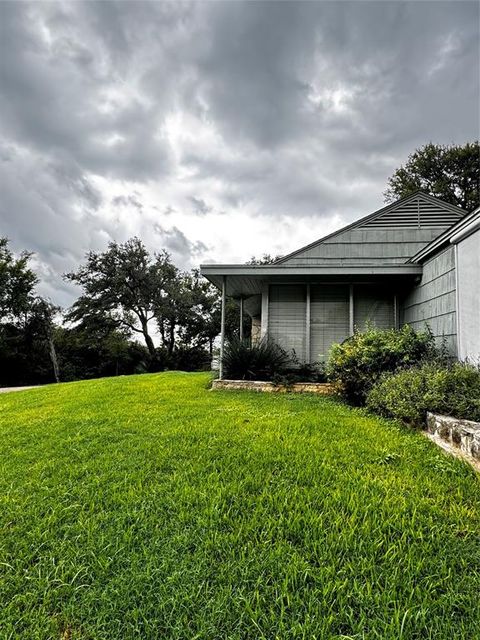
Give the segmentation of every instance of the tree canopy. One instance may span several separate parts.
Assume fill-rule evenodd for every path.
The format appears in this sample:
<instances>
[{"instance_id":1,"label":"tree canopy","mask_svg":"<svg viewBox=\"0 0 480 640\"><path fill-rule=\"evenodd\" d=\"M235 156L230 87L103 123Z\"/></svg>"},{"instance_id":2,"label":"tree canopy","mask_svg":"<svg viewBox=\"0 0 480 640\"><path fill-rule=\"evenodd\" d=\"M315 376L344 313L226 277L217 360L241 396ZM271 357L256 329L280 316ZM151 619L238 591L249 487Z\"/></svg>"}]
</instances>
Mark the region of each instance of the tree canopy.
<instances>
[{"instance_id":1,"label":"tree canopy","mask_svg":"<svg viewBox=\"0 0 480 640\"><path fill-rule=\"evenodd\" d=\"M110 243L106 251L100 253L90 252L86 255L86 261L77 271L66 274L65 278L80 285L83 291L67 315L67 319L80 324L107 317L117 328L126 330L130 334L138 333L142 335L151 357L173 364L172 358L177 347L192 349L203 349L206 345L211 355L214 339L219 332L220 322L220 294L212 285L202 278L197 269L190 272L182 271L173 264L168 253L164 251L151 256L139 238L133 238L122 244ZM152 336L156 325L161 349L156 348Z\"/></svg>"},{"instance_id":2,"label":"tree canopy","mask_svg":"<svg viewBox=\"0 0 480 640\"><path fill-rule=\"evenodd\" d=\"M261 257L257 257L253 256L245 264L252 265L266 265L274 263L282 257L281 255L272 256L271 254L264 253Z\"/></svg>"},{"instance_id":3,"label":"tree canopy","mask_svg":"<svg viewBox=\"0 0 480 640\"><path fill-rule=\"evenodd\" d=\"M0 383L28 383L31 376L36 381L50 378L52 374L55 380L59 381L59 371L53 335L54 329L54 317L58 309L47 300L35 293L38 278L28 264L32 254L23 251L17 258L10 248L6 238L0 238Z\"/></svg>"},{"instance_id":4,"label":"tree canopy","mask_svg":"<svg viewBox=\"0 0 480 640\"><path fill-rule=\"evenodd\" d=\"M446 202L460 207L468 212L476 208L480 203L480 150L479 141L459 145L444 145L429 143L411 153L406 163L397 169L388 181L388 187L384 194L386 202L392 202L400 198L408 196L420 189Z\"/></svg>"},{"instance_id":5,"label":"tree canopy","mask_svg":"<svg viewBox=\"0 0 480 640\"><path fill-rule=\"evenodd\" d=\"M89 252L86 257L86 262L77 271L66 274L65 279L78 284L83 288L83 294L74 304L69 316L73 320L79 320L86 315L107 314L120 326L127 327L130 331L142 334L150 354L154 356L155 348L150 332L149 322L154 320L168 298L168 293L173 289L178 270L170 260L169 255L165 252L158 253L152 258L141 241L135 237L122 244L111 242L106 251L101 253Z\"/></svg>"},{"instance_id":6,"label":"tree canopy","mask_svg":"<svg viewBox=\"0 0 480 640\"><path fill-rule=\"evenodd\" d=\"M0 238L0 321L7 319L13 320L18 318L26 313L31 305L34 297L34 289L37 282L37 276L30 268L28 263L32 255L24 251L17 259L9 247L7 238Z\"/></svg>"}]
</instances>

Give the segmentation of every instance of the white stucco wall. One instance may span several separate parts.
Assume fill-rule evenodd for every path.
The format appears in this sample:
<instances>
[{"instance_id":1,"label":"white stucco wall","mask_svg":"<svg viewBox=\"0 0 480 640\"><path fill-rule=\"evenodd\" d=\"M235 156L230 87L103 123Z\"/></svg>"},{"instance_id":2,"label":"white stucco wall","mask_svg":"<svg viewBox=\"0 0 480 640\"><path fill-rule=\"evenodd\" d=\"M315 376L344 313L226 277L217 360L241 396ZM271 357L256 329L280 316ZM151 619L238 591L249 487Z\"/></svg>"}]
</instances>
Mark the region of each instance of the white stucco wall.
<instances>
[{"instance_id":1,"label":"white stucco wall","mask_svg":"<svg viewBox=\"0 0 480 640\"><path fill-rule=\"evenodd\" d=\"M458 356L462 360L467 358L476 361L480 361L480 227L474 232L458 241L456 245L457 277L458 333Z\"/></svg>"}]
</instances>

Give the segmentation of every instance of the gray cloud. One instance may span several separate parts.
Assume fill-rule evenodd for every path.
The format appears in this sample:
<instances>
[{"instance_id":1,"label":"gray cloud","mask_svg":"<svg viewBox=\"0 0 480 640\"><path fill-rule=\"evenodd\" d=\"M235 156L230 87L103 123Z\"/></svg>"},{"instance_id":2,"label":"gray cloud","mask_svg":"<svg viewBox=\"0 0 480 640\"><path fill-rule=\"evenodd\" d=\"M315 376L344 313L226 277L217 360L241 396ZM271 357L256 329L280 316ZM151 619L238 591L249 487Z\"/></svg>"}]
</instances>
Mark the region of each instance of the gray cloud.
<instances>
[{"instance_id":1,"label":"gray cloud","mask_svg":"<svg viewBox=\"0 0 480 640\"><path fill-rule=\"evenodd\" d=\"M34 250L43 290L59 303L68 305L76 291L61 281L60 273L76 266L87 249L101 250L111 239L122 241L135 234L143 238L151 250L168 249L183 268L205 259L248 259L255 250L281 254L339 224L379 207L388 176L415 148L427 142L460 143L479 136L479 6L476 1L384 2L351 2L236 2L210 3L114 2L0 3L0 235L8 235L16 248ZM272 225L281 232L257 237Z\"/></svg>"},{"instance_id":2,"label":"gray cloud","mask_svg":"<svg viewBox=\"0 0 480 640\"><path fill-rule=\"evenodd\" d=\"M229 134L254 142L262 148L312 140L345 143L354 148L360 143L364 152L377 148L384 149L401 138L408 141L443 123L443 137L469 136L472 123L477 123L478 89L478 7L477 3L433 2L362 2L280 3L256 2L248 5L224 3L212 9L210 46L200 59L200 87L214 119L223 124ZM461 122L447 114L452 105L445 94L446 89L457 92L460 84L467 93L458 107L467 119ZM335 92L347 91L345 102L349 109L335 110ZM443 50L449 41L451 47L442 63ZM424 116L425 107L430 116L427 122Z\"/></svg>"},{"instance_id":3,"label":"gray cloud","mask_svg":"<svg viewBox=\"0 0 480 640\"><path fill-rule=\"evenodd\" d=\"M211 212L212 208L202 199L194 196L190 196L190 200L193 206L194 213L201 215L205 215Z\"/></svg>"},{"instance_id":4,"label":"gray cloud","mask_svg":"<svg viewBox=\"0 0 480 640\"><path fill-rule=\"evenodd\" d=\"M175 226L169 229L163 227L159 224L155 222L154 227L155 232L160 238L163 246L177 261L187 254L190 255L197 256L203 254L208 248L205 244L199 241L195 242L190 241L184 233Z\"/></svg>"},{"instance_id":5,"label":"gray cloud","mask_svg":"<svg viewBox=\"0 0 480 640\"><path fill-rule=\"evenodd\" d=\"M0 110L3 127L17 141L67 162L75 162L83 171L127 179L144 179L168 170L168 148L160 137L161 114L129 85L124 70L114 64L117 58L106 46L104 31L94 34L88 20L84 21L84 32L78 22L86 6L81 3L68 5L68 12L64 12L63 5L11 3L7 2L1 4L0 58L2 62L0 69ZM109 3L92 3L92 11L102 14ZM74 14L77 7L80 15ZM79 40L83 35L85 42Z\"/></svg>"},{"instance_id":6,"label":"gray cloud","mask_svg":"<svg viewBox=\"0 0 480 640\"><path fill-rule=\"evenodd\" d=\"M127 195L121 195L117 196L112 199L112 205L115 207L123 207L130 208L132 207L140 211L142 210L143 206L140 198L138 193L135 193Z\"/></svg>"}]
</instances>

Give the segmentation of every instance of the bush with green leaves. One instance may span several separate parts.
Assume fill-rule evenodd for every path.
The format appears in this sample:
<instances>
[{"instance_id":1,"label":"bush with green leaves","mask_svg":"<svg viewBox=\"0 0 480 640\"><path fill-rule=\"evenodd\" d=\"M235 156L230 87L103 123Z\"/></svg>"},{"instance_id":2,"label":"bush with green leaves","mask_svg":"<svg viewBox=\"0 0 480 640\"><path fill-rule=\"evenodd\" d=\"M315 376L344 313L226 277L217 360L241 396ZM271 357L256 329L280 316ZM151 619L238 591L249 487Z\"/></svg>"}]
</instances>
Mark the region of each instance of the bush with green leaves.
<instances>
[{"instance_id":1,"label":"bush with green leaves","mask_svg":"<svg viewBox=\"0 0 480 640\"><path fill-rule=\"evenodd\" d=\"M298 383L322 383L326 382L326 376L321 362L317 366L304 364L299 367L291 367L280 373L274 374L271 379L274 385L289 388Z\"/></svg>"},{"instance_id":2,"label":"bush with green leaves","mask_svg":"<svg viewBox=\"0 0 480 640\"><path fill-rule=\"evenodd\" d=\"M365 332L356 332L342 343L332 345L327 366L327 373L330 379L337 383L340 392L346 400L355 405L363 405L369 391L382 374L415 365L427 359L441 357L435 346L434 338L430 331L417 332L407 324L400 329L380 330L369 326Z\"/></svg>"},{"instance_id":3,"label":"bush with green leaves","mask_svg":"<svg viewBox=\"0 0 480 640\"><path fill-rule=\"evenodd\" d=\"M325 369L325 364L322 362L307 363L300 360L293 349L289 365L283 372L274 374L271 380L276 386L292 387L295 383L324 383L327 379Z\"/></svg>"},{"instance_id":4,"label":"bush with green leaves","mask_svg":"<svg viewBox=\"0 0 480 640\"><path fill-rule=\"evenodd\" d=\"M458 362L447 365L442 365L427 363L419 367L403 370L391 375L385 375L372 387L367 398L367 409L386 417L393 417L413 426L420 426L424 424L427 411L480 422L480 367L471 364Z\"/></svg>"},{"instance_id":5,"label":"bush with green leaves","mask_svg":"<svg viewBox=\"0 0 480 640\"><path fill-rule=\"evenodd\" d=\"M223 369L224 377L228 379L247 380L258 380L267 381L285 373L291 363L291 358L287 352L269 338L265 338L255 344L251 345L246 341L233 338L226 343L223 358Z\"/></svg>"}]
</instances>

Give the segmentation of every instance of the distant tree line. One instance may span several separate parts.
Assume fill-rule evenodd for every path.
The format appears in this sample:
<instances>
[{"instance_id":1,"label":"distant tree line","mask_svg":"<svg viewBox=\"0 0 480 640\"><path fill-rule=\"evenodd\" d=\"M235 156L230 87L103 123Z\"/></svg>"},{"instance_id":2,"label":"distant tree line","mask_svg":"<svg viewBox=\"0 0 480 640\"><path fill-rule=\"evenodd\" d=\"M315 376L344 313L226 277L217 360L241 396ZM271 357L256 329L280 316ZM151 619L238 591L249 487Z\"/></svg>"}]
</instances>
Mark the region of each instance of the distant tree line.
<instances>
[{"instance_id":1,"label":"distant tree line","mask_svg":"<svg viewBox=\"0 0 480 640\"><path fill-rule=\"evenodd\" d=\"M133 238L122 244L110 243L106 251L98 253L89 252L84 263L76 271L66 274L63 278L80 286L82 293L69 309L62 310L35 293L38 279L30 265L31 254L13 255L6 238L0 238L0 386L35 384L172 369L195 370L209 367L216 338L220 330L221 301L218 290L200 276L198 270L182 271L174 265L165 250L152 256L138 238ZM227 308L227 334L232 335L238 331L239 313L235 301L229 301Z\"/></svg>"}]
</instances>

